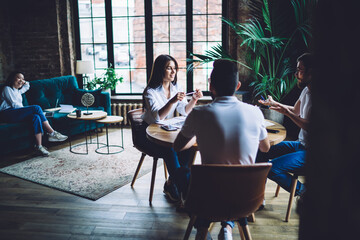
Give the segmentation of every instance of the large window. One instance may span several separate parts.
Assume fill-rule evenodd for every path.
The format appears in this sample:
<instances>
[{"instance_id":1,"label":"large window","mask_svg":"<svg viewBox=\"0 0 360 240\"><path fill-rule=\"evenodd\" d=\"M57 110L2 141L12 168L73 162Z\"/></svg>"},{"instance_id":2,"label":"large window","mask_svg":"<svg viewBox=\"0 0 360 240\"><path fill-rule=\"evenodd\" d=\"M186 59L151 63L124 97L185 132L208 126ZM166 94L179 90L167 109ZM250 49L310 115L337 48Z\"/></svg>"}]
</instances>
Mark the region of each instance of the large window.
<instances>
[{"instance_id":1,"label":"large window","mask_svg":"<svg viewBox=\"0 0 360 240\"><path fill-rule=\"evenodd\" d=\"M141 94L146 85L150 72L153 60L160 54L170 54L179 62L178 83L187 91L198 88L204 91L208 90L207 80L212 66L202 66L189 75L186 71L187 63L186 59L190 56L188 52L203 53L215 45L222 42L222 26L221 19L223 8L221 0L198 0L194 1L184 0L155 0L151 1L139 0L78 0L79 34L79 43L81 51L81 60L93 60L96 76L101 75L106 67L113 66L118 74L124 77L124 82L118 85L114 94Z\"/></svg>"}]
</instances>

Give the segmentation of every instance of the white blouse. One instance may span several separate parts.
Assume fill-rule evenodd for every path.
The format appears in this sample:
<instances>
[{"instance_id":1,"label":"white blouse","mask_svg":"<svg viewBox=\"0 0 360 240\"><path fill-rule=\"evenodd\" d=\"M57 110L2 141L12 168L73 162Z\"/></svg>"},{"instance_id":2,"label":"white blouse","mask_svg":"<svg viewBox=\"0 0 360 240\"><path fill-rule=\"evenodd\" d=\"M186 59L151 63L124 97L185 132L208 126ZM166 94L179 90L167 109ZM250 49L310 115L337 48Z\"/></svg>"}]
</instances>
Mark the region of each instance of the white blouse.
<instances>
[{"instance_id":1,"label":"white blouse","mask_svg":"<svg viewBox=\"0 0 360 240\"><path fill-rule=\"evenodd\" d=\"M23 102L22 94L29 90L30 86L29 82L25 83L22 88L18 89L7 86L5 86L1 94L0 101L0 111L5 110L9 108L19 108L23 107L22 100Z\"/></svg>"},{"instance_id":2,"label":"white blouse","mask_svg":"<svg viewBox=\"0 0 360 240\"><path fill-rule=\"evenodd\" d=\"M145 105L146 112L142 115L142 119L148 124L157 123L161 123L159 115L159 111L167 102L179 92L182 92L178 85L170 84L170 99L166 98L165 92L163 86L161 86L155 89L149 88L144 96L145 101ZM187 116L186 111L185 113L185 108L188 102L185 97L182 101L178 101L177 104L173 104L171 109L165 119L173 118L175 110L183 116Z\"/></svg>"}]
</instances>

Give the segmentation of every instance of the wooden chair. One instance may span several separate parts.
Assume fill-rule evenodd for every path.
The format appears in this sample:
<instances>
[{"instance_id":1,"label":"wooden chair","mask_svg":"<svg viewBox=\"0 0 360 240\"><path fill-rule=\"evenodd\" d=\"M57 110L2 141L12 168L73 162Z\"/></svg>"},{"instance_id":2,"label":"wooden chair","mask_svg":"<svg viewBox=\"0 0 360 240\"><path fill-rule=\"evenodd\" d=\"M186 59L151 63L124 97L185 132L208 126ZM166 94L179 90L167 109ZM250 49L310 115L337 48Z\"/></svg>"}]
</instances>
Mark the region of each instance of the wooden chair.
<instances>
[{"instance_id":1,"label":"wooden chair","mask_svg":"<svg viewBox=\"0 0 360 240\"><path fill-rule=\"evenodd\" d=\"M143 121L141 117L143 113L142 109L141 108L139 109L135 109L128 112L127 115L131 125L132 134L132 138L134 147L138 149L142 154L136 170L131 184L131 188L134 185L143 162L146 155L153 157L153 164L151 182L149 198L149 202L151 206L152 203L153 193L156 173L158 158L160 158L159 156L147 149L139 143L138 136L137 132L141 130L142 125ZM164 161L165 180L167 180L167 174L166 165Z\"/></svg>"},{"instance_id":2,"label":"wooden chair","mask_svg":"<svg viewBox=\"0 0 360 240\"><path fill-rule=\"evenodd\" d=\"M292 174L292 180L290 189L290 193L288 205L286 214L285 218L285 222L288 222L290 218L293 201L295 195L296 187L299 175L300 176L304 176L304 173L296 173ZM277 185L276 191L275 193L275 197L279 197L278 196L280 189L280 185Z\"/></svg>"},{"instance_id":3,"label":"wooden chair","mask_svg":"<svg viewBox=\"0 0 360 240\"><path fill-rule=\"evenodd\" d=\"M194 224L197 217L207 219L212 222L235 220L248 216L257 210L262 203L264 198L265 185L268 173L271 167L271 163L257 163L259 164L247 165L193 165L191 169L191 177L189 189L185 205L186 210L189 212L191 217L185 234L184 239L188 239L192 230ZM241 235L246 239L251 239L250 232L248 226L238 226Z\"/></svg>"}]
</instances>

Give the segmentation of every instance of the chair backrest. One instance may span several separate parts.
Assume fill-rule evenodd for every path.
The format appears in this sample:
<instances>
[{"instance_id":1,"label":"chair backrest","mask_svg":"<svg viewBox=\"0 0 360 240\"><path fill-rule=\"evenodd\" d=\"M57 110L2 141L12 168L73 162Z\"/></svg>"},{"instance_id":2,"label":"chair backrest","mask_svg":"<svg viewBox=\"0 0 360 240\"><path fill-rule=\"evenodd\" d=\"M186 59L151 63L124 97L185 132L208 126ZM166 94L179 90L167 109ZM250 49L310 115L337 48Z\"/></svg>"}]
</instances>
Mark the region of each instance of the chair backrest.
<instances>
[{"instance_id":1,"label":"chair backrest","mask_svg":"<svg viewBox=\"0 0 360 240\"><path fill-rule=\"evenodd\" d=\"M141 117L143 113L143 109L141 108L137 109L131 110L127 113L127 118L129 119L131 126L132 133L132 137L133 143L136 148L138 148L138 140L139 134L138 134L143 126L143 120Z\"/></svg>"},{"instance_id":2,"label":"chair backrest","mask_svg":"<svg viewBox=\"0 0 360 240\"><path fill-rule=\"evenodd\" d=\"M191 169L191 177L189 191L185 203L185 207L189 212L198 216L212 221L233 220L248 216L257 210L262 203L264 198L265 184L268 173L271 167L271 163L257 163L259 164L247 165L193 165Z\"/></svg>"}]
</instances>

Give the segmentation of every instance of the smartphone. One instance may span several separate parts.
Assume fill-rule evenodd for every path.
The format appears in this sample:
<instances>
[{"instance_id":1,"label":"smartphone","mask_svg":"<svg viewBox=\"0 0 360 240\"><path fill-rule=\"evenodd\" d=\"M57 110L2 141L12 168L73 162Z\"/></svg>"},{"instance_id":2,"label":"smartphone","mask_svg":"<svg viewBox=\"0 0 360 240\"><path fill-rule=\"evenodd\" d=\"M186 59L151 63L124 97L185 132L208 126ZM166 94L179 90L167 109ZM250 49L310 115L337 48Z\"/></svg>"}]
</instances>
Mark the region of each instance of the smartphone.
<instances>
[{"instance_id":1,"label":"smartphone","mask_svg":"<svg viewBox=\"0 0 360 240\"><path fill-rule=\"evenodd\" d=\"M267 129L266 128L267 132L272 133L278 133L279 131L280 130L271 129Z\"/></svg>"},{"instance_id":2,"label":"smartphone","mask_svg":"<svg viewBox=\"0 0 360 240\"><path fill-rule=\"evenodd\" d=\"M161 128L167 131L176 131L178 128L174 126L170 125L162 125Z\"/></svg>"}]
</instances>

